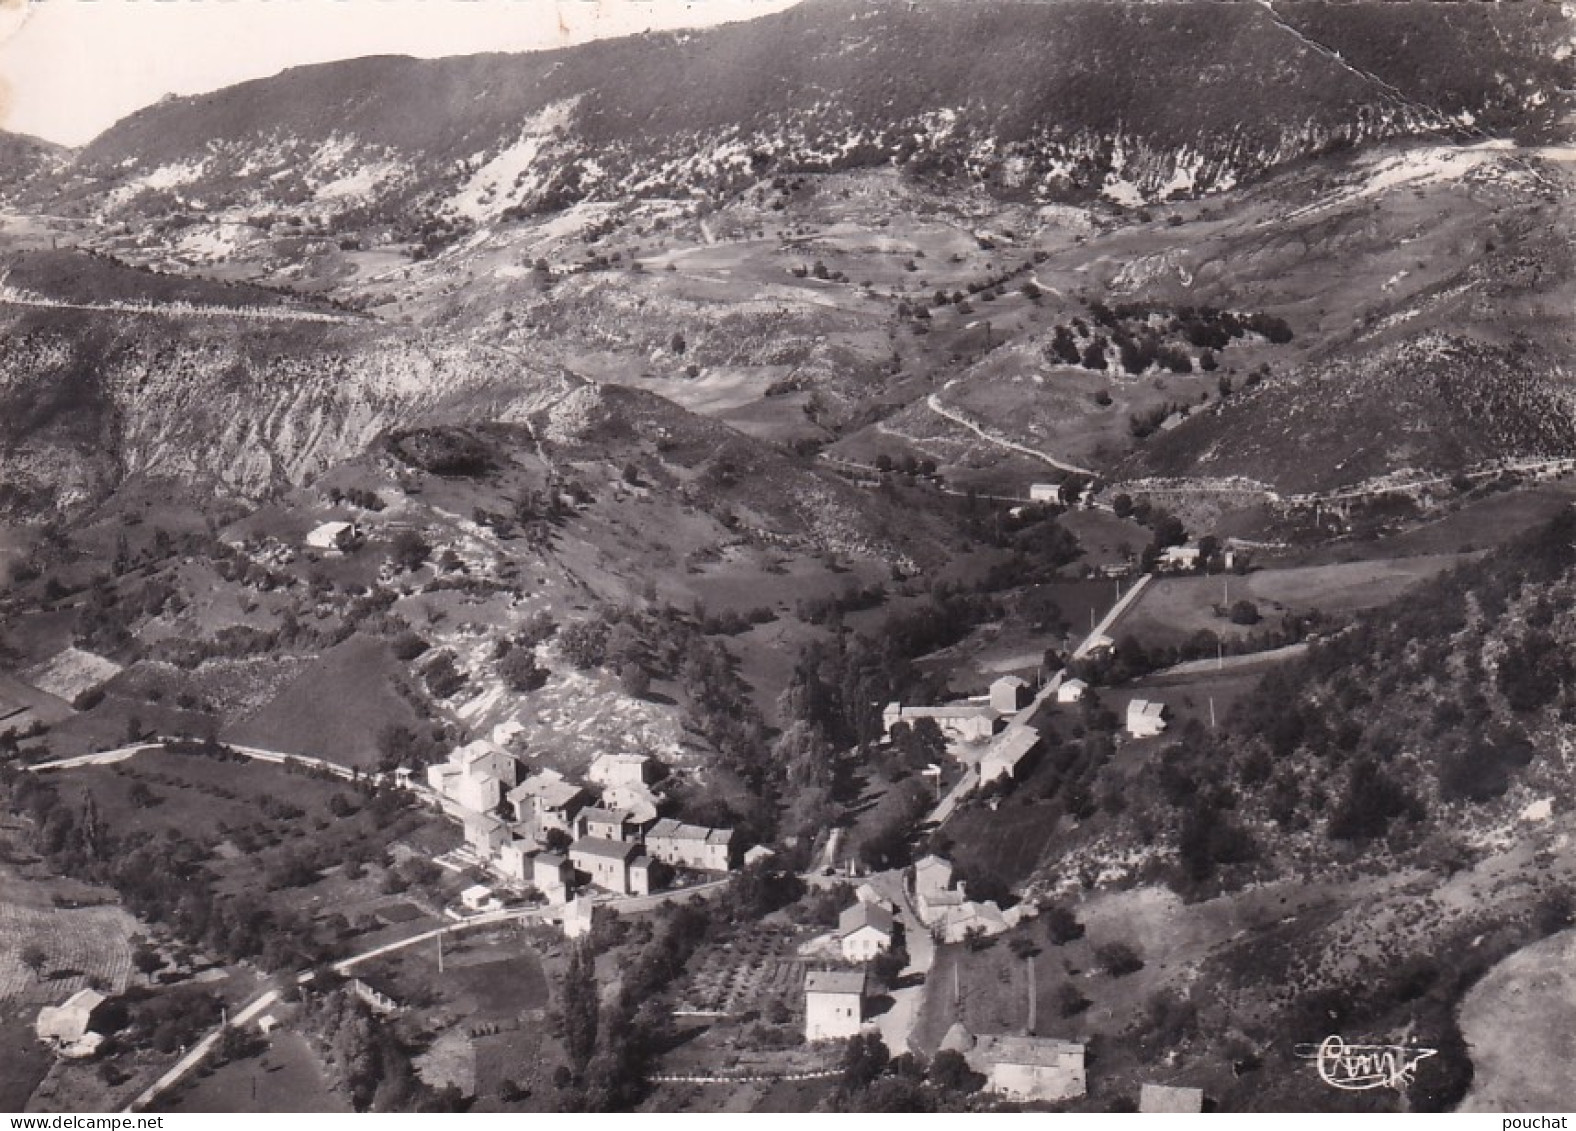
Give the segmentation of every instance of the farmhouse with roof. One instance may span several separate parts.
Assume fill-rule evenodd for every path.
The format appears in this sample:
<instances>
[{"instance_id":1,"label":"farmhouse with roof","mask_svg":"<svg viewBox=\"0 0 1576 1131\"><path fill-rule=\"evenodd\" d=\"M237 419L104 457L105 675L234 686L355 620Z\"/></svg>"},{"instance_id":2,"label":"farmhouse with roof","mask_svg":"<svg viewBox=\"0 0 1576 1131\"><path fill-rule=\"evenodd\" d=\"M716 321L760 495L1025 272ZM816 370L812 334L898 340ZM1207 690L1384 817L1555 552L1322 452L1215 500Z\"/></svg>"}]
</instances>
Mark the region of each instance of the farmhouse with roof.
<instances>
[{"instance_id":1,"label":"farmhouse with roof","mask_svg":"<svg viewBox=\"0 0 1576 1131\"><path fill-rule=\"evenodd\" d=\"M1035 728L1020 724L1014 724L994 739L981 760L979 768L980 783L987 784L1000 778L1014 779L1020 776L1020 768L1025 768L1030 754L1037 748L1040 742L1040 733Z\"/></svg>"},{"instance_id":2,"label":"farmhouse with roof","mask_svg":"<svg viewBox=\"0 0 1576 1131\"><path fill-rule=\"evenodd\" d=\"M38 1038L52 1047L57 1054L73 1059L91 1056L103 1042L103 1035L93 1030L95 1015L109 999L103 994L89 987L76 992L58 1006L46 1006L40 1009L35 1022L35 1030Z\"/></svg>"},{"instance_id":3,"label":"farmhouse with roof","mask_svg":"<svg viewBox=\"0 0 1576 1131\"><path fill-rule=\"evenodd\" d=\"M732 846L733 834L731 829L717 829L684 824L674 819L661 819L656 822L646 834L645 845L650 856L665 863L697 870L726 871L731 869L733 861Z\"/></svg>"},{"instance_id":4,"label":"farmhouse with roof","mask_svg":"<svg viewBox=\"0 0 1576 1131\"><path fill-rule=\"evenodd\" d=\"M619 895L643 895L649 893L649 867L639 869L638 881L641 886L636 888L637 877L634 862L641 856L640 845L633 842L612 840L595 837L582 837L571 846L569 858L576 872L585 874L594 885Z\"/></svg>"},{"instance_id":5,"label":"farmhouse with roof","mask_svg":"<svg viewBox=\"0 0 1576 1131\"><path fill-rule=\"evenodd\" d=\"M569 859L557 853L542 851L531 858L531 882L552 903L564 903L575 886L574 866Z\"/></svg>"},{"instance_id":6,"label":"farmhouse with roof","mask_svg":"<svg viewBox=\"0 0 1576 1131\"><path fill-rule=\"evenodd\" d=\"M354 523L346 521L331 521L320 524L307 533L305 540L307 547L332 552L344 552L355 548L359 540L359 532Z\"/></svg>"},{"instance_id":7,"label":"farmhouse with roof","mask_svg":"<svg viewBox=\"0 0 1576 1131\"><path fill-rule=\"evenodd\" d=\"M1056 694L1057 702L1061 704L1075 703L1081 701L1088 690L1088 685L1084 680L1076 678L1070 678L1065 680L1058 686Z\"/></svg>"},{"instance_id":8,"label":"farmhouse with roof","mask_svg":"<svg viewBox=\"0 0 1576 1131\"><path fill-rule=\"evenodd\" d=\"M986 1090L1010 1100L1021 1102L1056 1102L1086 1095L1085 1049L1082 1044L1049 1038L1017 1035L974 1035L960 1022L953 1025L942 1041L940 1049L960 1052L973 1070L987 1076Z\"/></svg>"},{"instance_id":9,"label":"farmhouse with roof","mask_svg":"<svg viewBox=\"0 0 1576 1131\"><path fill-rule=\"evenodd\" d=\"M1165 707L1162 702L1134 699L1128 703L1125 723L1128 734L1134 738L1154 737L1163 732L1166 726L1164 715Z\"/></svg>"},{"instance_id":10,"label":"farmhouse with roof","mask_svg":"<svg viewBox=\"0 0 1576 1131\"><path fill-rule=\"evenodd\" d=\"M807 972L805 986L806 1004L805 1035L808 1042L843 1039L857 1035L863 1026L867 985L866 975L861 971L839 971L814 970Z\"/></svg>"},{"instance_id":11,"label":"farmhouse with roof","mask_svg":"<svg viewBox=\"0 0 1576 1131\"><path fill-rule=\"evenodd\" d=\"M882 905L860 901L840 913L838 933L839 945L844 958L852 962L868 961L891 949L895 933L895 922L892 913Z\"/></svg>"}]
</instances>

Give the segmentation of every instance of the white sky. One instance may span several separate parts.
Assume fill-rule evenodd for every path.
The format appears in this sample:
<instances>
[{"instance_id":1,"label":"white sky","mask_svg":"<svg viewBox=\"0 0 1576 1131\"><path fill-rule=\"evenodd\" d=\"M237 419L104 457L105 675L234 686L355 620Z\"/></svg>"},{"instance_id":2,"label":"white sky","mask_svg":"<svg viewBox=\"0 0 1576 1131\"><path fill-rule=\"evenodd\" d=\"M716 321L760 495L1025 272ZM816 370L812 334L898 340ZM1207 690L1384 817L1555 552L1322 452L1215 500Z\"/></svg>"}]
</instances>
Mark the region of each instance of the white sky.
<instances>
[{"instance_id":1,"label":"white sky","mask_svg":"<svg viewBox=\"0 0 1576 1131\"><path fill-rule=\"evenodd\" d=\"M377 54L436 56L543 49L653 29L700 26L762 15L789 7L798 0L0 0L0 127L71 145L83 144L118 119L168 93L197 94L301 64Z\"/></svg>"}]
</instances>

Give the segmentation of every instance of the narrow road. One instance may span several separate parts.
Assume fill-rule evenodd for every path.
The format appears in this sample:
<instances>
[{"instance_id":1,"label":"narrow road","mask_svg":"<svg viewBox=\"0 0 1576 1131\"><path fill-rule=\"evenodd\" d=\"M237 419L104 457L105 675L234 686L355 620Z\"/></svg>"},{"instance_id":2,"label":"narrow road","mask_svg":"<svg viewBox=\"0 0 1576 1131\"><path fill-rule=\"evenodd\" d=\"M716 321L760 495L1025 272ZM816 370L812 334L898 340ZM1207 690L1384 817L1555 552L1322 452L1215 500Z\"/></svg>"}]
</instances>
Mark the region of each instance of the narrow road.
<instances>
[{"instance_id":1,"label":"narrow road","mask_svg":"<svg viewBox=\"0 0 1576 1131\"><path fill-rule=\"evenodd\" d=\"M934 962L935 948L932 937L911 905L901 870L884 874L881 878L896 881L877 885L881 894L893 900L904 927L904 938L909 960L899 975L900 982L911 982L891 991L893 1004L891 1008L876 1018L876 1023L890 1055L895 1057L911 1051L910 1041L923 1004L928 976Z\"/></svg>"},{"instance_id":2,"label":"narrow road","mask_svg":"<svg viewBox=\"0 0 1576 1131\"><path fill-rule=\"evenodd\" d=\"M1118 600L1072 654L1074 659L1082 658L1090 652L1101 636L1108 636L1118 620L1128 612L1152 580L1154 575L1146 573L1140 576L1129 590Z\"/></svg>"},{"instance_id":3,"label":"narrow road","mask_svg":"<svg viewBox=\"0 0 1576 1131\"><path fill-rule=\"evenodd\" d=\"M218 1027L200 1041L168 1071L127 1105L126 1111L141 1111L160 1094L174 1085L194 1069L217 1045L227 1028L239 1028L247 1024L278 1000L278 991L271 990L262 994L251 1002L225 1024Z\"/></svg>"},{"instance_id":4,"label":"narrow road","mask_svg":"<svg viewBox=\"0 0 1576 1131\"><path fill-rule=\"evenodd\" d=\"M927 407L936 414L967 429L989 443L1036 459L1065 472L1093 477L1097 476L1096 471L1061 460L1044 452L990 433L966 417L944 406L937 394L930 394L926 400Z\"/></svg>"}]
</instances>

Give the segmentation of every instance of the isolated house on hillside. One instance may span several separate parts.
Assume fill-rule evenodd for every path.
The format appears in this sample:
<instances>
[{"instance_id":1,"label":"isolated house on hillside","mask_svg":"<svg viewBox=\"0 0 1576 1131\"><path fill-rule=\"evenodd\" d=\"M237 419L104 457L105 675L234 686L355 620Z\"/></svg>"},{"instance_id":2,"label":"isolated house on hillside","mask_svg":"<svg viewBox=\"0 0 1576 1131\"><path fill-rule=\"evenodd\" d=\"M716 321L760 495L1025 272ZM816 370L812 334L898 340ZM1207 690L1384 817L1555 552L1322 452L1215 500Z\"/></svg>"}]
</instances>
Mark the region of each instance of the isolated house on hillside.
<instances>
[{"instance_id":1,"label":"isolated house on hillside","mask_svg":"<svg viewBox=\"0 0 1576 1131\"><path fill-rule=\"evenodd\" d=\"M805 1034L808 1042L843 1039L857 1035L863 1026L867 985L866 975L861 971L835 971L814 970L807 972L805 986L806 1003Z\"/></svg>"},{"instance_id":2,"label":"isolated house on hillside","mask_svg":"<svg viewBox=\"0 0 1576 1131\"><path fill-rule=\"evenodd\" d=\"M980 763L979 772L981 784L986 784L1001 778L1014 779L1020 776L1020 768L1027 768L1027 761L1031 753L1040 745L1040 733L1033 727L1015 724L994 739Z\"/></svg>"},{"instance_id":3,"label":"isolated house on hillside","mask_svg":"<svg viewBox=\"0 0 1576 1131\"><path fill-rule=\"evenodd\" d=\"M1128 704L1125 723L1128 734L1136 738L1153 737L1163 732L1166 726L1164 715L1165 708L1162 702L1134 699Z\"/></svg>"},{"instance_id":4,"label":"isolated house on hillside","mask_svg":"<svg viewBox=\"0 0 1576 1131\"><path fill-rule=\"evenodd\" d=\"M1005 676L991 683L989 691L989 703L992 709L1003 715L1011 715L1023 709L1032 699L1032 690L1028 682L1017 676Z\"/></svg>"},{"instance_id":5,"label":"isolated house on hillside","mask_svg":"<svg viewBox=\"0 0 1576 1131\"><path fill-rule=\"evenodd\" d=\"M947 1033L940 1048L961 1053L972 1069L987 1077L986 1090L1010 1100L1021 1102L1056 1102L1086 1095L1085 1047L1081 1044L1050 1038L1013 1035L974 1035L958 1022Z\"/></svg>"},{"instance_id":6,"label":"isolated house on hillside","mask_svg":"<svg viewBox=\"0 0 1576 1131\"><path fill-rule=\"evenodd\" d=\"M645 839L646 850L654 859L677 866L706 871L729 871L733 863L732 845L733 834L731 829L715 829L699 826L687 825L672 819L663 819L656 822L647 833Z\"/></svg>"},{"instance_id":7,"label":"isolated house on hillside","mask_svg":"<svg viewBox=\"0 0 1576 1131\"><path fill-rule=\"evenodd\" d=\"M500 902L491 888L481 884L476 884L465 889L460 895L461 904L469 911L478 912L494 910L502 906Z\"/></svg>"},{"instance_id":8,"label":"isolated house on hillside","mask_svg":"<svg viewBox=\"0 0 1576 1131\"><path fill-rule=\"evenodd\" d=\"M844 959L854 962L868 961L891 949L895 933L895 922L892 913L882 906L874 903L858 902L841 912L839 919L838 940Z\"/></svg>"},{"instance_id":9,"label":"isolated house on hillside","mask_svg":"<svg viewBox=\"0 0 1576 1131\"><path fill-rule=\"evenodd\" d=\"M656 780L657 766L653 759L645 755L631 753L602 754L593 761L587 774L588 780L605 788L620 786L646 786Z\"/></svg>"},{"instance_id":10,"label":"isolated house on hillside","mask_svg":"<svg viewBox=\"0 0 1576 1131\"><path fill-rule=\"evenodd\" d=\"M1172 1086L1146 1083L1140 1087L1139 1113L1199 1113L1203 1111L1204 1097L1203 1091L1198 1088Z\"/></svg>"},{"instance_id":11,"label":"isolated house on hillside","mask_svg":"<svg viewBox=\"0 0 1576 1131\"><path fill-rule=\"evenodd\" d=\"M1056 694L1057 702L1061 704L1075 703L1081 701L1088 690L1088 684L1083 680L1076 678L1065 679L1058 687Z\"/></svg>"},{"instance_id":12,"label":"isolated house on hillside","mask_svg":"<svg viewBox=\"0 0 1576 1131\"><path fill-rule=\"evenodd\" d=\"M1031 483L1029 489L1029 499L1034 502L1061 502L1061 488L1059 484L1037 483Z\"/></svg>"},{"instance_id":13,"label":"isolated house on hillside","mask_svg":"<svg viewBox=\"0 0 1576 1131\"><path fill-rule=\"evenodd\" d=\"M979 703L963 703L941 706L905 706L896 702L888 703L883 713L883 727L888 736L899 722L913 724L922 719L933 719L944 735L961 742L976 742L986 740L995 732L1000 715L992 707Z\"/></svg>"},{"instance_id":14,"label":"isolated house on hillside","mask_svg":"<svg viewBox=\"0 0 1576 1131\"><path fill-rule=\"evenodd\" d=\"M97 1014L109 999L103 994L89 987L76 992L58 1006L46 1006L40 1009L35 1022L35 1031L38 1038L50 1046L60 1055L74 1058L92 1055L104 1038L93 1029Z\"/></svg>"},{"instance_id":15,"label":"isolated house on hillside","mask_svg":"<svg viewBox=\"0 0 1576 1131\"><path fill-rule=\"evenodd\" d=\"M355 548L359 541L359 533L354 523L343 521L330 521L319 525L307 533L305 540L307 547L332 552L344 552Z\"/></svg>"},{"instance_id":16,"label":"isolated house on hillside","mask_svg":"<svg viewBox=\"0 0 1576 1131\"><path fill-rule=\"evenodd\" d=\"M1159 570L1172 572L1188 572L1198 569L1201 559L1201 549L1195 544L1178 546L1167 546L1160 552L1157 563Z\"/></svg>"}]
</instances>

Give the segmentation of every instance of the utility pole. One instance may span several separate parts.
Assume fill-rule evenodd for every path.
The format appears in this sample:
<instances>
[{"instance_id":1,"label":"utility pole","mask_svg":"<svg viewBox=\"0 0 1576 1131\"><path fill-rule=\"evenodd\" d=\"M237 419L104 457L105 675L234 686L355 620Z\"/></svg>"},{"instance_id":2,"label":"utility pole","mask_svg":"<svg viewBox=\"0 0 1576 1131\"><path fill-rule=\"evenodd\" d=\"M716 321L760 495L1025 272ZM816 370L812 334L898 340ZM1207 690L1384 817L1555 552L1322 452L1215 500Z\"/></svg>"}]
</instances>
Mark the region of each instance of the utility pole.
<instances>
[{"instance_id":1,"label":"utility pole","mask_svg":"<svg viewBox=\"0 0 1576 1131\"><path fill-rule=\"evenodd\" d=\"M442 941L444 932L440 929L436 937L437 947L438 971L440 975L444 972L444 958Z\"/></svg>"},{"instance_id":2,"label":"utility pole","mask_svg":"<svg viewBox=\"0 0 1576 1131\"><path fill-rule=\"evenodd\" d=\"M1209 696L1210 722L1210 726L1212 730L1217 729L1215 706L1213 696Z\"/></svg>"}]
</instances>

